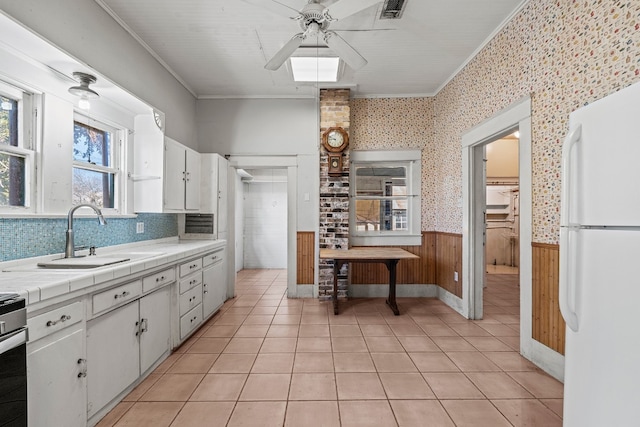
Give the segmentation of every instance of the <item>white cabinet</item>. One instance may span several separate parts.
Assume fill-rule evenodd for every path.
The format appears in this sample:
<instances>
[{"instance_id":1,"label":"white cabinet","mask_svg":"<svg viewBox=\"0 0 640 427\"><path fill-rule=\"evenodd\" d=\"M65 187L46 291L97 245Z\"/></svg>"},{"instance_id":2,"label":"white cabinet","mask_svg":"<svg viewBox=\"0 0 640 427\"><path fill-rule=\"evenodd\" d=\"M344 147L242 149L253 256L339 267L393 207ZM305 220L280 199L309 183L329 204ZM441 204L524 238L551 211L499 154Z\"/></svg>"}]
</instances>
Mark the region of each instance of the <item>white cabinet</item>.
<instances>
[{"instance_id":1,"label":"white cabinet","mask_svg":"<svg viewBox=\"0 0 640 427\"><path fill-rule=\"evenodd\" d=\"M92 320L87 323L88 416L92 417L147 371L170 347L170 287L166 286L147 295Z\"/></svg>"},{"instance_id":2,"label":"white cabinet","mask_svg":"<svg viewBox=\"0 0 640 427\"><path fill-rule=\"evenodd\" d=\"M140 328L140 374L144 374L170 347L171 322L171 318L169 314L170 300L170 287L167 286L140 299L140 319L141 323Z\"/></svg>"},{"instance_id":3,"label":"white cabinet","mask_svg":"<svg viewBox=\"0 0 640 427\"><path fill-rule=\"evenodd\" d=\"M221 239L226 239L228 224L227 220L228 200L228 179L229 161L223 157L217 154L200 154L202 175L201 176L200 195L200 213L214 213L214 233Z\"/></svg>"},{"instance_id":4,"label":"white cabinet","mask_svg":"<svg viewBox=\"0 0 640 427\"><path fill-rule=\"evenodd\" d=\"M195 151L169 138L165 137L165 161L164 206L164 211L179 211L192 210L197 211L200 207L200 155Z\"/></svg>"},{"instance_id":5,"label":"white cabinet","mask_svg":"<svg viewBox=\"0 0 640 427\"><path fill-rule=\"evenodd\" d=\"M89 322L87 328L88 411L88 416L91 417L95 414L137 379L140 373L138 336L139 332L139 310L137 301L119 308Z\"/></svg>"},{"instance_id":6,"label":"white cabinet","mask_svg":"<svg viewBox=\"0 0 640 427\"><path fill-rule=\"evenodd\" d=\"M193 333L199 326L219 309L226 300L227 293L226 278L225 249L222 248L206 255L183 263L178 266L180 276L177 288L177 303L179 319L179 329L174 345L176 347Z\"/></svg>"},{"instance_id":7,"label":"white cabinet","mask_svg":"<svg viewBox=\"0 0 640 427\"><path fill-rule=\"evenodd\" d=\"M39 331L36 338L32 337L27 347L28 414L29 426L36 427L50 426L54 419L57 425L73 427L86 425L86 394L87 390L86 381L85 332L82 314L82 303L78 302L59 310L29 319L29 327ZM47 331L47 322L51 325ZM63 315L66 320L61 321Z\"/></svg>"},{"instance_id":8,"label":"white cabinet","mask_svg":"<svg viewBox=\"0 0 640 427\"><path fill-rule=\"evenodd\" d=\"M224 258L224 249L218 251L203 257L203 285L202 283L203 294L202 299L203 303L203 317L207 318L217 311L221 307L225 301L227 296L226 265Z\"/></svg>"},{"instance_id":9,"label":"white cabinet","mask_svg":"<svg viewBox=\"0 0 640 427\"><path fill-rule=\"evenodd\" d=\"M200 154L170 138L164 136L163 132L155 123L151 115L140 115L135 118L133 175L131 177L134 183L134 211L139 212L176 212L197 211L200 207Z\"/></svg>"}]
</instances>

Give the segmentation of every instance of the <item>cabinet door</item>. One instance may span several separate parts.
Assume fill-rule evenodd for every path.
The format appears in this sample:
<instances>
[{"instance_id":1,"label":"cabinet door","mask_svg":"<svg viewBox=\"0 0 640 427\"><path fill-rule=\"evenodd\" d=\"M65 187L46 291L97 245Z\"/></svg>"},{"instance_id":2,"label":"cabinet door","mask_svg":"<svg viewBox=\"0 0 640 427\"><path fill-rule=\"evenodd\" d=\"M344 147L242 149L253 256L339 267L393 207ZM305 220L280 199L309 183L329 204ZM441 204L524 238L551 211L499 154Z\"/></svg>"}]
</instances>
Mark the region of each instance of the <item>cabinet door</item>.
<instances>
[{"instance_id":1,"label":"cabinet door","mask_svg":"<svg viewBox=\"0 0 640 427\"><path fill-rule=\"evenodd\" d=\"M139 356L139 342L137 337L139 316L138 300L90 321L87 325L87 358L88 414L89 418L95 414L138 378L140 373Z\"/></svg>"},{"instance_id":2,"label":"cabinet door","mask_svg":"<svg viewBox=\"0 0 640 427\"><path fill-rule=\"evenodd\" d=\"M140 344L140 373L146 372L170 347L171 324L170 311L170 292L171 286L166 286L140 299L140 319L141 323Z\"/></svg>"},{"instance_id":3,"label":"cabinet door","mask_svg":"<svg viewBox=\"0 0 640 427\"><path fill-rule=\"evenodd\" d=\"M186 148L186 170L185 193L185 204L184 208L188 210L200 210L200 175L201 171L200 166L200 154L195 151Z\"/></svg>"},{"instance_id":4,"label":"cabinet door","mask_svg":"<svg viewBox=\"0 0 640 427\"><path fill-rule=\"evenodd\" d=\"M85 331L82 324L77 324L36 342L28 346L27 364L28 370L28 412L29 426L35 427L56 425L72 427L77 426L86 426L87 419L86 406L86 378L80 374L86 369L86 364L84 348L84 335Z\"/></svg>"},{"instance_id":5,"label":"cabinet door","mask_svg":"<svg viewBox=\"0 0 640 427\"><path fill-rule=\"evenodd\" d=\"M203 270L203 317L207 318L223 305L226 299L226 295L227 291L226 286L226 275L224 261L222 261Z\"/></svg>"},{"instance_id":6,"label":"cabinet door","mask_svg":"<svg viewBox=\"0 0 640 427\"><path fill-rule=\"evenodd\" d=\"M165 162L164 193L164 209L169 210L184 210L185 196L185 181L186 177L185 168L185 147L169 138L165 138Z\"/></svg>"},{"instance_id":7,"label":"cabinet door","mask_svg":"<svg viewBox=\"0 0 640 427\"><path fill-rule=\"evenodd\" d=\"M218 159L218 234L219 238L227 238L226 234L228 226L227 215L228 193L228 160L220 156ZM219 236L221 232L224 236Z\"/></svg>"}]
</instances>

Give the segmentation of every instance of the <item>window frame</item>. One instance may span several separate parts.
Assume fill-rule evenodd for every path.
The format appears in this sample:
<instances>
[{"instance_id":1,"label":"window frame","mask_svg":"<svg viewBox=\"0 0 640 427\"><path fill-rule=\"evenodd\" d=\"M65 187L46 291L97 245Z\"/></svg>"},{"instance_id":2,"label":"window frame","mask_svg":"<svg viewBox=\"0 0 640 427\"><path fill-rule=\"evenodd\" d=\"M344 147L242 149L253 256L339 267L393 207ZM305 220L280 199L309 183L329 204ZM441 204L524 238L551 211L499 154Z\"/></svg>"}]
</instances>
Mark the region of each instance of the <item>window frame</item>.
<instances>
[{"instance_id":1,"label":"window frame","mask_svg":"<svg viewBox=\"0 0 640 427\"><path fill-rule=\"evenodd\" d=\"M125 165L126 157L123 152L125 148L124 136L126 130L100 119L96 119L92 117L85 111L80 111L74 110L72 126L77 122L86 126L110 133L111 135L111 167L107 166L97 165L73 159L73 148L74 144L72 141L70 154L72 158L71 172L71 205L73 205L73 187L74 183L73 174L76 168L96 172L103 173L114 174L114 187L113 192L114 208L109 208L99 207L104 215L121 215L125 214L125 205L126 183L123 176L123 171L126 170Z\"/></svg>"},{"instance_id":2,"label":"window frame","mask_svg":"<svg viewBox=\"0 0 640 427\"><path fill-rule=\"evenodd\" d=\"M421 229L421 150L352 150L350 154L350 191L349 222L350 246L375 246L398 245L417 246L422 244ZM355 205L357 200L365 199L396 200L407 200L406 218L408 230L357 230L356 210ZM357 168L364 165L372 165L390 167L405 167L407 172L406 181L406 196L401 197L395 196L389 196L377 197L356 195L357 187L356 182L357 176L356 172ZM392 225L395 228L395 218Z\"/></svg>"},{"instance_id":3,"label":"window frame","mask_svg":"<svg viewBox=\"0 0 640 427\"><path fill-rule=\"evenodd\" d=\"M24 158L25 163L24 180L24 206L0 206L0 214L28 214L36 212L35 199L36 169L35 165L36 153L36 132L38 104L39 98L37 94L12 84L6 80L0 80L0 95L17 101L18 115L18 146L0 144L0 153L6 154L12 156Z\"/></svg>"}]
</instances>

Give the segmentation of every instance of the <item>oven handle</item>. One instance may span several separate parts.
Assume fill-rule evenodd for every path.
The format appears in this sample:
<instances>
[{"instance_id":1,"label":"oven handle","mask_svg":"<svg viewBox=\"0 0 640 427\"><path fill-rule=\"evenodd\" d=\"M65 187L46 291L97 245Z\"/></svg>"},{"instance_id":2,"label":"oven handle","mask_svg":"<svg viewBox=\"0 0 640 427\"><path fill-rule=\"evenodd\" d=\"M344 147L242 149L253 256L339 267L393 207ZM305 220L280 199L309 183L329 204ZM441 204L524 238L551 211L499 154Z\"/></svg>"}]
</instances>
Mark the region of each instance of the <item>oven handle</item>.
<instances>
[{"instance_id":1,"label":"oven handle","mask_svg":"<svg viewBox=\"0 0 640 427\"><path fill-rule=\"evenodd\" d=\"M0 355L26 343L28 339L27 327L20 329L5 336L0 337Z\"/></svg>"}]
</instances>

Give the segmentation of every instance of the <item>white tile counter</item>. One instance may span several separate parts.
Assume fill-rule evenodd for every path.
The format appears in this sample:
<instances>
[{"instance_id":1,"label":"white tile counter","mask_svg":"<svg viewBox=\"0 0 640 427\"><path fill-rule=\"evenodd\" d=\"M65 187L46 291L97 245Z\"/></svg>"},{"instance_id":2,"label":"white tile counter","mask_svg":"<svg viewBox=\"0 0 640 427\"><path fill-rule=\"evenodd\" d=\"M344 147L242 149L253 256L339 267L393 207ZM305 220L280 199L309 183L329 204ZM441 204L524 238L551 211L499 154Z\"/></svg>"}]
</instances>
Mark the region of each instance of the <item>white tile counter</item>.
<instances>
[{"instance_id":1,"label":"white tile counter","mask_svg":"<svg viewBox=\"0 0 640 427\"><path fill-rule=\"evenodd\" d=\"M108 286L115 280L150 272L154 269L177 263L184 259L200 255L212 250L224 247L226 240L178 240L178 238L163 239L101 248L96 248L97 255L129 256L129 261L107 266L87 269L54 269L37 267L38 262L49 261L64 256L59 254L4 262L0 263L0 292L14 292L25 298L28 310L39 309L62 300L98 290L103 286ZM87 251L79 251L81 255Z\"/></svg>"}]
</instances>

